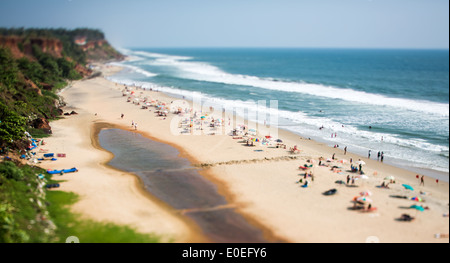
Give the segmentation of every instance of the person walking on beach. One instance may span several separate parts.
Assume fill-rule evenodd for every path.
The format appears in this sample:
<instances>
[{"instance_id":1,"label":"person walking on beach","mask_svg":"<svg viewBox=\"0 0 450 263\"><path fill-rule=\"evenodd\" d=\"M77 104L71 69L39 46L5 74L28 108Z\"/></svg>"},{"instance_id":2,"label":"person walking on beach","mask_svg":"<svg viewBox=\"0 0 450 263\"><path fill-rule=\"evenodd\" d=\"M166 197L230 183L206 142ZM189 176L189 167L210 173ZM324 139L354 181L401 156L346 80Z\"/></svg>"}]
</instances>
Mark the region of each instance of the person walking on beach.
<instances>
[{"instance_id":1,"label":"person walking on beach","mask_svg":"<svg viewBox=\"0 0 450 263\"><path fill-rule=\"evenodd\" d=\"M347 146L345 146L344 151L344 155L346 155L347 150Z\"/></svg>"},{"instance_id":2,"label":"person walking on beach","mask_svg":"<svg viewBox=\"0 0 450 263\"><path fill-rule=\"evenodd\" d=\"M420 185L423 185L424 187L424 177L422 174Z\"/></svg>"},{"instance_id":3,"label":"person walking on beach","mask_svg":"<svg viewBox=\"0 0 450 263\"><path fill-rule=\"evenodd\" d=\"M134 123L134 127L136 131L137 129L137 123Z\"/></svg>"},{"instance_id":4,"label":"person walking on beach","mask_svg":"<svg viewBox=\"0 0 450 263\"><path fill-rule=\"evenodd\" d=\"M368 159L370 159L371 155L371 150L369 150L368 153Z\"/></svg>"},{"instance_id":5,"label":"person walking on beach","mask_svg":"<svg viewBox=\"0 0 450 263\"><path fill-rule=\"evenodd\" d=\"M378 151L377 156L377 161L379 161L381 155L380 151Z\"/></svg>"},{"instance_id":6,"label":"person walking on beach","mask_svg":"<svg viewBox=\"0 0 450 263\"><path fill-rule=\"evenodd\" d=\"M350 181L350 177L351 176L347 175L347 185L349 185Z\"/></svg>"},{"instance_id":7,"label":"person walking on beach","mask_svg":"<svg viewBox=\"0 0 450 263\"><path fill-rule=\"evenodd\" d=\"M383 162L384 156L384 152L381 152L381 157L380 155L381 160L380 158L381 162Z\"/></svg>"}]
</instances>

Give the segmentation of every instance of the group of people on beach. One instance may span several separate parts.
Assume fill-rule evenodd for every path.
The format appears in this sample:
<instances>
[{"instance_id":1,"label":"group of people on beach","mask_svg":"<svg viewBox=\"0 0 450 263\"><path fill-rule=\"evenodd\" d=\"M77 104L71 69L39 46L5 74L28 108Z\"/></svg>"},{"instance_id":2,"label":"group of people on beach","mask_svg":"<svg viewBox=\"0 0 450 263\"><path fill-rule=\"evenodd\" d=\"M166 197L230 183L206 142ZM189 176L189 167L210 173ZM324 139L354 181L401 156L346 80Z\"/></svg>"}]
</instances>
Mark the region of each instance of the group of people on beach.
<instances>
[{"instance_id":1,"label":"group of people on beach","mask_svg":"<svg viewBox=\"0 0 450 263\"><path fill-rule=\"evenodd\" d=\"M384 160L384 152L380 151L378 151L377 156L377 161L379 161L383 162ZM368 152L368 159L372 158L371 157L371 155L372 151L370 149Z\"/></svg>"}]
</instances>

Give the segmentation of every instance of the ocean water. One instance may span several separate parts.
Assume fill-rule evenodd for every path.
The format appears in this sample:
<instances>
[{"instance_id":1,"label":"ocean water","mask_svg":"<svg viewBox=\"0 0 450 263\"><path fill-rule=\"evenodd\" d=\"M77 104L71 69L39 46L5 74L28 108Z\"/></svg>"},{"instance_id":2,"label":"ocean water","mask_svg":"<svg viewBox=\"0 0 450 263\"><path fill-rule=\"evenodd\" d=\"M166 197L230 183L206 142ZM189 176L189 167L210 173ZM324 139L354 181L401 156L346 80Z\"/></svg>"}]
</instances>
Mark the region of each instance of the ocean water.
<instances>
[{"instance_id":1,"label":"ocean water","mask_svg":"<svg viewBox=\"0 0 450 263\"><path fill-rule=\"evenodd\" d=\"M331 146L338 144L341 148L347 146L348 151L367 156L370 149L373 159L378 151L384 152L384 162L423 172L431 171L446 172L448 182L449 158L449 50L364 50L342 49L235 49L204 48L175 49L138 48L120 50L133 59L115 64L125 67L123 71L108 79L128 85L138 85L189 99L200 93L204 102L228 109L246 109L246 113L257 110L276 116L278 127L326 143ZM274 110L269 108L269 100L278 100L278 107ZM260 118L253 121L270 124L270 118ZM267 101L266 107L256 106L256 101Z\"/></svg>"}]
</instances>

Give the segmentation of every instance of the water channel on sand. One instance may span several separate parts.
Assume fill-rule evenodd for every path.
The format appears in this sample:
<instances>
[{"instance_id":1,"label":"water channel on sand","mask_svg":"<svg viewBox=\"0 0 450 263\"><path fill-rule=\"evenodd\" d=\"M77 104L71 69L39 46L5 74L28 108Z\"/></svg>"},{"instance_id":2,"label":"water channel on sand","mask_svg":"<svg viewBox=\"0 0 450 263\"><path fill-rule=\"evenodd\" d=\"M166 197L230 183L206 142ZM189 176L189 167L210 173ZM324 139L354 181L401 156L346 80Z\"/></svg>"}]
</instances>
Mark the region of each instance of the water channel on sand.
<instances>
[{"instance_id":1,"label":"water channel on sand","mask_svg":"<svg viewBox=\"0 0 450 263\"><path fill-rule=\"evenodd\" d=\"M228 204L224 196L218 193L216 185L204 178L190 163L187 159L179 156L179 151L172 146L149 139L137 133L119 129L102 129L98 135L99 144L104 149L114 154L114 158L107 164L114 168L133 173L140 177L146 190L152 195L175 209L182 211L184 215L192 219L212 242L226 242L255 243L268 242L263 235L263 231L251 224Z\"/></svg>"}]
</instances>

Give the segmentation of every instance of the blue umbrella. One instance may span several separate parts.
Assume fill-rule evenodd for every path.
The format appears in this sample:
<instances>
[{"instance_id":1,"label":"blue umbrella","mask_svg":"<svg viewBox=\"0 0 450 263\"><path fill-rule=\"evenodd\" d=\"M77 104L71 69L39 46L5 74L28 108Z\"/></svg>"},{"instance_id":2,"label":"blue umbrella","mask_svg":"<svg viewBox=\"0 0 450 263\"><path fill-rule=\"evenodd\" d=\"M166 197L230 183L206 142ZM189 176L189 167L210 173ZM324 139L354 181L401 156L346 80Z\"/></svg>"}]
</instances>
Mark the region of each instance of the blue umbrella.
<instances>
[{"instance_id":1,"label":"blue umbrella","mask_svg":"<svg viewBox=\"0 0 450 263\"><path fill-rule=\"evenodd\" d=\"M411 186L406 184L402 184L403 188L404 186L406 190L407 189L413 191L414 191L413 187L411 187Z\"/></svg>"}]
</instances>

